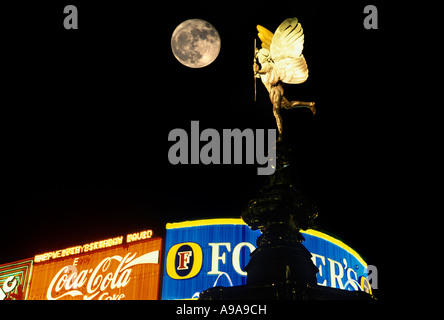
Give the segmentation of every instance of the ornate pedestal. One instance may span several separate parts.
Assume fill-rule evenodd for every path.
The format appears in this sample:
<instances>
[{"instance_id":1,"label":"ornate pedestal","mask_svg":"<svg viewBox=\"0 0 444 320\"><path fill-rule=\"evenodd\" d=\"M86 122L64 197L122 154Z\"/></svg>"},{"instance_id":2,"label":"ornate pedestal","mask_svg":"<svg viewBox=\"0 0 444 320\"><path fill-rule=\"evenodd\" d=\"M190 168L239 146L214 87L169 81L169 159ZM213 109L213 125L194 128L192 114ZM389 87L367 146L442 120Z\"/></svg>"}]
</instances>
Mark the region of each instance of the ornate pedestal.
<instances>
[{"instance_id":1,"label":"ornate pedestal","mask_svg":"<svg viewBox=\"0 0 444 320\"><path fill-rule=\"evenodd\" d=\"M260 229L262 234L257 240L257 249L251 253L251 258L246 268L247 274L247 285L234 287L216 287L203 291L200 295L200 300L256 300L260 299L271 300L342 299L371 299L371 296L363 292L353 292L319 286L317 285L316 276L318 270L312 262L310 252L302 245L303 237L299 231L308 229L317 215L316 207L305 199L292 182L292 164L288 147L282 142L277 142L276 163L276 171L270 178L270 183L260 191L257 197L251 199L242 213L242 218L253 230Z\"/></svg>"},{"instance_id":2,"label":"ornate pedestal","mask_svg":"<svg viewBox=\"0 0 444 320\"><path fill-rule=\"evenodd\" d=\"M263 285L284 282L293 282L303 286L307 284L316 285L316 274L318 270L311 261L311 255L301 243L304 239L299 230L308 228L317 215L316 208L305 199L292 183L292 166L287 146L282 142L277 142L276 158L276 171L270 178L270 184L261 190L258 196L250 201L247 207L242 214L242 218L253 230L260 229L262 234L257 241L257 248L251 255L251 259L246 268L247 274L247 285Z\"/></svg>"}]
</instances>

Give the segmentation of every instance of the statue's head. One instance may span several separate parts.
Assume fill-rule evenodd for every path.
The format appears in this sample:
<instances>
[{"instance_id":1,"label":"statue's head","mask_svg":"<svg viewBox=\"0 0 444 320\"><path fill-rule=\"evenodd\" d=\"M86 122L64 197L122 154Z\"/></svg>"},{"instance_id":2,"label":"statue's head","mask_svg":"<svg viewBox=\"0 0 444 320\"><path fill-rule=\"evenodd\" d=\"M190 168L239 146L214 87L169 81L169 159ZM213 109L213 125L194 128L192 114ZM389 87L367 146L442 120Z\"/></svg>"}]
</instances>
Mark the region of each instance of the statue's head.
<instances>
[{"instance_id":1,"label":"statue's head","mask_svg":"<svg viewBox=\"0 0 444 320\"><path fill-rule=\"evenodd\" d=\"M270 59L270 51L268 49L262 48L258 51L258 52L257 56L259 61L259 63L263 64L268 62Z\"/></svg>"}]
</instances>

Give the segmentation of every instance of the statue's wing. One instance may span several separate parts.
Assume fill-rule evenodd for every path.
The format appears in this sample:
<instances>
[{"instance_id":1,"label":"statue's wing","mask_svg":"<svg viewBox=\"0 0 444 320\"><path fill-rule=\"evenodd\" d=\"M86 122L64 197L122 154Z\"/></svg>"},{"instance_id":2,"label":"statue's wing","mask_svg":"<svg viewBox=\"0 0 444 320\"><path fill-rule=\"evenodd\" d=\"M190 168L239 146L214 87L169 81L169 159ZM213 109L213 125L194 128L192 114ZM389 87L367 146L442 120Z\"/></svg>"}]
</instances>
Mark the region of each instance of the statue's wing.
<instances>
[{"instance_id":1,"label":"statue's wing","mask_svg":"<svg viewBox=\"0 0 444 320\"><path fill-rule=\"evenodd\" d=\"M270 48L272 41L273 37L273 33L271 32L267 29L257 24L258 36L262 42L262 48L264 48L270 50Z\"/></svg>"},{"instance_id":2,"label":"statue's wing","mask_svg":"<svg viewBox=\"0 0 444 320\"><path fill-rule=\"evenodd\" d=\"M304 42L304 36L302 27L297 18L288 18L278 28L272 38L270 49L271 56L280 75L280 80L285 83L295 84L304 82L308 77L308 68L304 57L302 54Z\"/></svg>"},{"instance_id":3,"label":"statue's wing","mask_svg":"<svg viewBox=\"0 0 444 320\"><path fill-rule=\"evenodd\" d=\"M300 58L293 58L289 57L280 59L274 63L274 69L278 72L280 80L285 83L292 84L298 84L302 83L306 81L308 77L308 70L307 66L306 61L302 54Z\"/></svg>"}]
</instances>

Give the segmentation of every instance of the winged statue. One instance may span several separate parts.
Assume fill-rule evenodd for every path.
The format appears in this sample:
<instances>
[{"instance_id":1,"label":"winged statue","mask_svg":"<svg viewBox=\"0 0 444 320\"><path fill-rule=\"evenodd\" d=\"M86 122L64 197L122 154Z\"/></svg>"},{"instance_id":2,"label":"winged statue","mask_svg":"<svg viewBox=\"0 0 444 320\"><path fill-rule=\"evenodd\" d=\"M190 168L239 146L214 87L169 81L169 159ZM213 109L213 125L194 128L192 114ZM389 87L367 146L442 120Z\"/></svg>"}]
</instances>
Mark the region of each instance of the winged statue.
<instances>
[{"instance_id":1,"label":"winged statue","mask_svg":"<svg viewBox=\"0 0 444 320\"><path fill-rule=\"evenodd\" d=\"M309 108L315 116L316 111L314 102L294 101L288 101L284 96L284 91L282 83L293 84L299 84L305 82L308 77L308 69L306 61L302 53L304 42L304 35L302 27L297 18L288 18L279 26L274 34L262 26L257 25L258 36L262 43L260 51L255 47L255 52L253 69L255 78L260 78L268 91L270 99L273 105L273 113L275 117L279 134L279 141L283 136L283 125L280 113L281 108L291 109L296 108ZM261 68L255 63L258 58Z\"/></svg>"}]
</instances>

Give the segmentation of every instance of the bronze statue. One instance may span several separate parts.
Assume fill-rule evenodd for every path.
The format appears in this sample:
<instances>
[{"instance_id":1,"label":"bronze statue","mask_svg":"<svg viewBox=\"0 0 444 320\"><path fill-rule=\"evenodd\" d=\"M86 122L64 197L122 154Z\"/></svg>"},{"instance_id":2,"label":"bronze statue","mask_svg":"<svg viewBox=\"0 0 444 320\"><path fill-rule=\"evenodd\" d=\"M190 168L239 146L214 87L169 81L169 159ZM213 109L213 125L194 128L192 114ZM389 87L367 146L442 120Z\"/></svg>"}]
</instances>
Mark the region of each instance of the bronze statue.
<instances>
[{"instance_id":1,"label":"bronze statue","mask_svg":"<svg viewBox=\"0 0 444 320\"><path fill-rule=\"evenodd\" d=\"M304 38L303 30L297 18L288 18L278 28L274 34L265 28L259 25L257 26L258 36L262 42L262 47L259 51L255 45L255 52L253 69L255 78L260 78L268 91L270 99L273 105L273 113L276 119L279 135L278 141L282 140L283 134L283 125L280 110L282 107L288 109L305 107L310 109L315 116L316 111L314 102L294 101L289 101L283 96L284 91L281 83L294 84L299 84L305 82L308 77L308 70L306 62L302 52L303 50ZM258 59L261 66L261 70L255 61Z\"/></svg>"}]
</instances>

